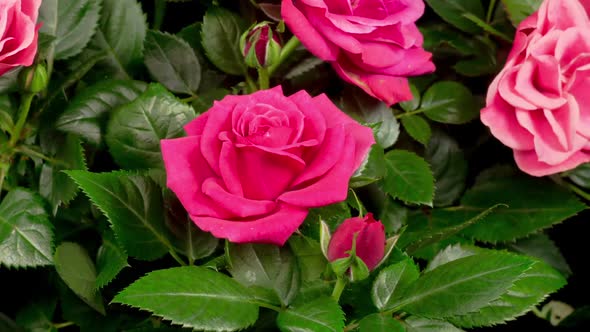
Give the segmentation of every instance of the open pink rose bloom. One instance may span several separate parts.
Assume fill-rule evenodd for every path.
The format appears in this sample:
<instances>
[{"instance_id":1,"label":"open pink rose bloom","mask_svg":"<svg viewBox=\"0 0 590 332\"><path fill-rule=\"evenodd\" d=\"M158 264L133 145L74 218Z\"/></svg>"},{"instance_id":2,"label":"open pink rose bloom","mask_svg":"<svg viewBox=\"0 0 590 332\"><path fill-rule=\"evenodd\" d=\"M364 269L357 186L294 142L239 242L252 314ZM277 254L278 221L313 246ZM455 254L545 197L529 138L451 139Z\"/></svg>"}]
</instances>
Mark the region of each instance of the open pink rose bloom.
<instances>
[{"instance_id":1,"label":"open pink rose bloom","mask_svg":"<svg viewBox=\"0 0 590 332\"><path fill-rule=\"evenodd\" d=\"M387 1L377 0L282 0L282 15L287 26L309 51L325 61L331 62L337 73L345 80L358 86L370 95L390 105L413 98L406 77L434 72L434 65L431 61L431 54L422 49L423 37L414 22L424 14L425 5L422 0L391 0Z\"/></svg>"},{"instance_id":2,"label":"open pink rose bloom","mask_svg":"<svg viewBox=\"0 0 590 332\"><path fill-rule=\"evenodd\" d=\"M161 146L167 174L168 185L176 194L198 227L220 238L226 238L233 242L253 242L283 244L305 219L309 208L322 206L345 200L347 196L349 179L362 162L374 140L372 130L359 124L341 111L324 94L311 98L304 90L286 98L279 87L249 95L227 96L186 126L187 137L163 140Z\"/></svg>"},{"instance_id":3,"label":"open pink rose bloom","mask_svg":"<svg viewBox=\"0 0 590 332\"><path fill-rule=\"evenodd\" d=\"M535 176L544 176L571 169L590 160L590 20L584 7L589 8L588 1L581 2L577 0L548 0L543 3L538 11L519 25L512 51L503 70L498 74L488 90L487 105L481 112L481 121L491 129L492 134L504 144L513 149L516 162L521 170Z\"/></svg>"},{"instance_id":4,"label":"open pink rose bloom","mask_svg":"<svg viewBox=\"0 0 590 332\"><path fill-rule=\"evenodd\" d=\"M4 74L10 70L18 66L28 66L32 64L37 51L38 26L36 24L41 0L0 0L0 75Z\"/></svg>"}]
</instances>

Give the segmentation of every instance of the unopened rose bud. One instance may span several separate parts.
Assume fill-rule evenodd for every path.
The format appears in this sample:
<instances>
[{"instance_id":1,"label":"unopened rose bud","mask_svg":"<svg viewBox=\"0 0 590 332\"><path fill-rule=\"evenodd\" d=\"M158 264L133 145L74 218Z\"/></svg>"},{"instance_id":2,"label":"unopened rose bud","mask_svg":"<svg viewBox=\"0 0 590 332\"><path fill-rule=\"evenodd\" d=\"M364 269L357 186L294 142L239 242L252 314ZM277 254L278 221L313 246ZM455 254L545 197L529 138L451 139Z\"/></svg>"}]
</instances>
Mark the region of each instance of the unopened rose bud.
<instances>
[{"instance_id":1,"label":"unopened rose bud","mask_svg":"<svg viewBox=\"0 0 590 332\"><path fill-rule=\"evenodd\" d=\"M24 68L19 74L19 85L21 90L28 93L38 93L44 90L48 83L48 75L45 66L41 64L37 64L30 67Z\"/></svg>"},{"instance_id":2,"label":"unopened rose bud","mask_svg":"<svg viewBox=\"0 0 590 332\"><path fill-rule=\"evenodd\" d=\"M370 212L364 217L357 217L346 219L335 231L330 240L327 251L327 257L330 262L343 258L350 257L349 253L353 248L353 240L355 244L355 250L356 256L362 260L370 271L377 267L384 257L386 250L386 240L384 226L380 221L376 221Z\"/></svg>"},{"instance_id":3,"label":"unopened rose bud","mask_svg":"<svg viewBox=\"0 0 590 332\"><path fill-rule=\"evenodd\" d=\"M269 22L263 22L254 26L242 35L240 43L246 64L250 67L255 68L266 68L270 66L278 60L280 56L281 48L280 40L278 34L271 27Z\"/></svg>"}]
</instances>

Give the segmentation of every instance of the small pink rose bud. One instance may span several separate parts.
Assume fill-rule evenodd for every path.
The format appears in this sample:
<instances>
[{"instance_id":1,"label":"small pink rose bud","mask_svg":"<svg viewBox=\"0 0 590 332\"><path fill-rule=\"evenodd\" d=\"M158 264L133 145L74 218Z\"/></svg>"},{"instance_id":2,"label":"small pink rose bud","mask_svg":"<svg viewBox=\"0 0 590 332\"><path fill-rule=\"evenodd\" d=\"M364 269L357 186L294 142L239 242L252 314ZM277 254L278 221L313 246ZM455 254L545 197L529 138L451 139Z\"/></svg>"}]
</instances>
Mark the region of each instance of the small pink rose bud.
<instances>
[{"instance_id":1,"label":"small pink rose bud","mask_svg":"<svg viewBox=\"0 0 590 332\"><path fill-rule=\"evenodd\" d=\"M277 61L280 55L281 47L280 40L277 32L272 29L269 22L262 22L252 27L242 35L240 43L243 54L247 65L253 68L265 68L270 66Z\"/></svg>"},{"instance_id":2,"label":"small pink rose bud","mask_svg":"<svg viewBox=\"0 0 590 332\"><path fill-rule=\"evenodd\" d=\"M367 266L371 271L377 266L383 258L385 253L386 242L384 226L380 221L376 221L370 212L364 217L358 217L346 219L336 230L332 236L329 243L327 253L327 259L331 262L341 258L349 257L348 252L352 249L354 236L356 234L356 256L360 258Z\"/></svg>"}]
</instances>

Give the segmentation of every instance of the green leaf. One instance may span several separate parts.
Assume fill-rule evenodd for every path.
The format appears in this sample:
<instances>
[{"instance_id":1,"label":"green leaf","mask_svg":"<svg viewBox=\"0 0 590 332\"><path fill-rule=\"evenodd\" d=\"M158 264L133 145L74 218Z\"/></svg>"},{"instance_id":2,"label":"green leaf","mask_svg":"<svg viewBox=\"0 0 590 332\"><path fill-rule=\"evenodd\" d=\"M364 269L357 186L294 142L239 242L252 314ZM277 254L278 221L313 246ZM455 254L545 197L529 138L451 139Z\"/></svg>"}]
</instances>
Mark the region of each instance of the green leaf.
<instances>
[{"instance_id":1,"label":"green leaf","mask_svg":"<svg viewBox=\"0 0 590 332\"><path fill-rule=\"evenodd\" d=\"M386 165L386 173L381 185L382 189L394 198L398 198L406 202L431 205L434 193L434 178L427 162L422 158L411 152L403 150L392 150L385 155Z\"/></svg>"},{"instance_id":2,"label":"green leaf","mask_svg":"<svg viewBox=\"0 0 590 332\"><path fill-rule=\"evenodd\" d=\"M61 278L68 286L71 290L90 306L104 315L105 311L102 298L99 292L95 289L96 279L96 269L86 250L78 244L69 242L64 242L55 249L54 260L56 270Z\"/></svg>"},{"instance_id":3,"label":"green leaf","mask_svg":"<svg viewBox=\"0 0 590 332\"><path fill-rule=\"evenodd\" d=\"M319 208L310 209L309 213L301 227L301 232L306 235L314 239L319 240L319 220L323 220L329 227L332 233L345 219L351 218L350 208L346 202L342 202L329 205Z\"/></svg>"},{"instance_id":4,"label":"green leaf","mask_svg":"<svg viewBox=\"0 0 590 332\"><path fill-rule=\"evenodd\" d=\"M388 266L382 270L374 281L371 293L371 297L376 307L381 311L385 311L392 308L391 305L395 303L394 298L399 298L401 293L411 284L418 279L420 273L418 268L414 263L411 258L407 258L393 265Z\"/></svg>"},{"instance_id":5,"label":"green leaf","mask_svg":"<svg viewBox=\"0 0 590 332\"><path fill-rule=\"evenodd\" d=\"M121 80L108 80L99 82L84 89L69 102L66 110L59 118L56 123L56 128L66 132L75 134L87 141L97 146L101 144L103 135L106 130L106 122L108 118L108 113L120 106L126 104L135 99L146 89L147 85L141 81Z\"/></svg>"},{"instance_id":6,"label":"green leaf","mask_svg":"<svg viewBox=\"0 0 590 332\"><path fill-rule=\"evenodd\" d=\"M350 88L343 93L340 101L341 107L345 112L358 120L362 123L371 124L381 124L375 136L378 144L385 149L391 146L397 141L399 134L399 124L393 114L392 110L384 103L368 95L358 88Z\"/></svg>"},{"instance_id":7,"label":"green leaf","mask_svg":"<svg viewBox=\"0 0 590 332\"><path fill-rule=\"evenodd\" d=\"M500 297L533 265L534 261L523 257L496 251L489 251L458 259L438 267L422 275L416 282L411 285L400 301L395 307L416 315L429 318L439 318L465 314L479 310Z\"/></svg>"},{"instance_id":8,"label":"green leaf","mask_svg":"<svg viewBox=\"0 0 590 332\"><path fill-rule=\"evenodd\" d=\"M129 266L127 261L128 257L126 253L116 239L112 230L108 229L102 233L102 244L98 251L96 261L96 268L98 273L96 279L95 288L99 289L105 286L113 280L122 269Z\"/></svg>"},{"instance_id":9,"label":"green leaf","mask_svg":"<svg viewBox=\"0 0 590 332\"><path fill-rule=\"evenodd\" d=\"M403 102L400 102L399 105L404 111L409 112L413 111L418 109L419 106L421 101L421 97L420 92L415 85L410 83L410 89L412 93L413 98L411 100Z\"/></svg>"},{"instance_id":10,"label":"green leaf","mask_svg":"<svg viewBox=\"0 0 590 332\"><path fill-rule=\"evenodd\" d=\"M481 32L481 30L476 24L464 17L464 14L470 13L483 20L485 16L483 7L480 1L468 0L425 0L428 4L441 18L455 27L465 32L473 34L477 34Z\"/></svg>"},{"instance_id":11,"label":"green leaf","mask_svg":"<svg viewBox=\"0 0 590 332\"><path fill-rule=\"evenodd\" d=\"M586 163L579 166L573 170L569 172L568 173L570 180L572 181L576 184L584 188L589 189L590 189L590 163Z\"/></svg>"},{"instance_id":12,"label":"green leaf","mask_svg":"<svg viewBox=\"0 0 590 332\"><path fill-rule=\"evenodd\" d=\"M567 262L554 242L545 234L536 234L527 238L521 239L513 243L508 243L508 248L519 253L534 257L539 259L561 272L564 276L568 276L572 274L572 272Z\"/></svg>"},{"instance_id":13,"label":"green leaf","mask_svg":"<svg viewBox=\"0 0 590 332\"><path fill-rule=\"evenodd\" d=\"M220 7L210 7L203 19L202 32L202 44L210 61L217 67L228 74L237 75L243 75L247 69L244 61L244 57L239 47L239 42L241 35L245 32L247 25L245 21L238 15L230 11Z\"/></svg>"},{"instance_id":14,"label":"green leaf","mask_svg":"<svg viewBox=\"0 0 590 332\"><path fill-rule=\"evenodd\" d=\"M117 328L120 324L120 320L117 316L113 315L104 316L89 306L68 288L61 280L57 280L57 286L59 293L60 303L61 315L64 320L74 322L82 332L120 332Z\"/></svg>"},{"instance_id":15,"label":"green leaf","mask_svg":"<svg viewBox=\"0 0 590 332\"><path fill-rule=\"evenodd\" d=\"M402 324L391 316L386 316L379 314L372 314L365 317L359 322L359 332L405 332L406 330Z\"/></svg>"},{"instance_id":16,"label":"green leaf","mask_svg":"<svg viewBox=\"0 0 590 332\"><path fill-rule=\"evenodd\" d=\"M9 267L32 267L53 265L52 253L53 249L53 231L46 212L44 209L42 199L38 196L22 188L17 188L8 192L0 204L0 264Z\"/></svg>"},{"instance_id":17,"label":"green leaf","mask_svg":"<svg viewBox=\"0 0 590 332\"><path fill-rule=\"evenodd\" d=\"M4 313L0 312L0 331L21 332L23 332L23 329L22 329L9 317L4 314Z\"/></svg>"},{"instance_id":18,"label":"green leaf","mask_svg":"<svg viewBox=\"0 0 590 332\"><path fill-rule=\"evenodd\" d=\"M296 259L300 271L302 284L308 282L316 282L325 270L327 265L327 261L322 252L320 245L316 240L303 236L294 235L289 238L289 245Z\"/></svg>"},{"instance_id":19,"label":"green leaf","mask_svg":"<svg viewBox=\"0 0 590 332\"><path fill-rule=\"evenodd\" d=\"M447 322L438 320L434 320L415 316L411 316L404 321L406 328L406 332L462 332L462 330Z\"/></svg>"},{"instance_id":20,"label":"green leaf","mask_svg":"<svg viewBox=\"0 0 590 332\"><path fill-rule=\"evenodd\" d=\"M465 246L461 246L459 243L454 245L450 245L445 248L437 253L434 257L428 264L425 270L425 272L433 270L438 267L445 264L455 260L473 255L477 253L476 247Z\"/></svg>"},{"instance_id":21,"label":"green leaf","mask_svg":"<svg viewBox=\"0 0 590 332\"><path fill-rule=\"evenodd\" d=\"M413 138L422 144L426 146L431 138L432 132L431 128L429 124L423 117L416 115L410 116L405 116L401 118L402 125L408 134Z\"/></svg>"},{"instance_id":22,"label":"green leaf","mask_svg":"<svg viewBox=\"0 0 590 332\"><path fill-rule=\"evenodd\" d=\"M323 297L298 305L291 306L289 309L280 312L277 319L277 324L281 331L296 332L341 332L344 328L344 314L338 303L331 298L327 297Z\"/></svg>"},{"instance_id":23,"label":"green leaf","mask_svg":"<svg viewBox=\"0 0 590 332\"><path fill-rule=\"evenodd\" d=\"M585 205L579 202L575 195L555 184L543 179L524 177L496 178L486 181L482 181L478 183L465 194L461 201L461 206L469 214L475 214L494 204L501 203L508 205L508 207L498 209L492 214L487 217L485 223L473 225L465 230L464 234L472 238L486 242L512 241L551 226L568 218L585 209Z\"/></svg>"},{"instance_id":24,"label":"green leaf","mask_svg":"<svg viewBox=\"0 0 590 332\"><path fill-rule=\"evenodd\" d=\"M235 279L244 285L249 287L256 286L271 290L283 306L290 304L297 294L300 286L300 270L295 257L288 246L279 247L274 245L264 244L230 244L227 248L227 254L229 259L230 265L229 271L233 277Z\"/></svg>"},{"instance_id":25,"label":"green leaf","mask_svg":"<svg viewBox=\"0 0 590 332\"><path fill-rule=\"evenodd\" d=\"M54 158L64 164L58 164L44 163L42 167L39 182L39 193L49 201L53 215L57 214L57 209L62 203L66 204L74 198L78 190L77 186L62 170L86 170L87 168L83 149L80 140L73 136L69 135L62 140L57 138L51 142L58 152L50 154Z\"/></svg>"},{"instance_id":26,"label":"green leaf","mask_svg":"<svg viewBox=\"0 0 590 332\"><path fill-rule=\"evenodd\" d=\"M258 319L258 306L253 300L248 289L226 275L204 268L190 266L174 268L152 272L136 281L117 295L113 301L149 311L173 323L199 330L232 331L245 328L253 324Z\"/></svg>"},{"instance_id":27,"label":"green leaf","mask_svg":"<svg viewBox=\"0 0 590 332\"><path fill-rule=\"evenodd\" d=\"M385 168L384 149L378 144L374 144L365 158L350 180L349 187L355 188L364 186L382 179L385 173Z\"/></svg>"},{"instance_id":28,"label":"green leaf","mask_svg":"<svg viewBox=\"0 0 590 332\"><path fill-rule=\"evenodd\" d=\"M130 79L132 75L141 65L143 57L143 45L147 29L145 18L140 5L136 0L102 0L102 6L100 17L99 26L87 49L83 52L78 60L83 62L86 58L91 57L97 54L106 54L106 58L102 59L100 63L102 71L100 75L108 75L114 78Z\"/></svg>"},{"instance_id":29,"label":"green leaf","mask_svg":"<svg viewBox=\"0 0 590 332\"><path fill-rule=\"evenodd\" d=\"M504 6L510 20L516 28L520 23L522 21L529 16L539 8L543 1L544 0L501 0L501 2Z\"/></svg>"},{"instance_id":30,"label":"green leaf","mask_svg":"<svg viewBox=\"0 0 590 332\"><path fill-rule=\"evenodd\" d=\"M44 0L41 4L39 11L39 22L44 22L39 31L54 37L53 44L52 57L57 60L67 59L80 53L87 45L95 33L99 19L99 14L102 0Z\"/></svg>"},{"instance_id":31,"label":"green leaf","mask_svg":"<svg viewBox=\"0 0 590 332\"><path fill-rule=\"evenodd\" d=\"M153 30L147 32L144 44L144 61L151 75L170 90L177 93L193 94L199 87L201 76L201 66L194 51L188 43L176 36Z\"/></svg>"},{"instance_id":32,"label":"green leaf","mask_svg":"<svg viewBox=\"0 0 590 332\"><path fill-rule=\"evenodd\" d=\"M427 117L434 121L451 124L462 124L470 121L479 115L480 108L476 100L470 90L460 83L453 81L441 81L432 85L423 95L422 100L421 109Z\"/></svg>"},{"instance_id":33,"label":"green leaf","mask_svg":"<svg viewBox=\"0 0 590 332\"><path fill-rule=\"evenodd\" d=\"M465 189L468 170L468 165L463 152L455 140L445 133L437 129L427 146L425 153L425 158L431 166L435 179L436 187L434 201L434 206L445 206L450 205L458 199Z\"/></svg>"},{"instance_id":34,"label":"green leaf","mask_svg":"<svg viewBox=\"0 0 590 332\"><path fill-rule=\"evenodd\" d=\"M124 168L130 169L153 168L163 167L160 145L160 139L178 137L184 134L183 126L196 116L193 109L179 101L162 86L158 84L150 84L147 90L134 101L117 109L109 121L107 130L106 141L112 155L117 163Z\"/></svg>"},{"instance_id":35,"label":"green leaf","mask_svg":"<svg viewBox=\"0 0 590 332\"><path fill-rule=\"evenodd\" d=\"M56 307L56 299L48 300L50 299L43 299L39 300L36 300L19 311L16 316L16 322L30 332L57 332L57 330L52 322L52 318ZM15 331L12 329L3 329L0 322L0 331Z\"/></svg>"},{"instance_id":36,"label":"green leaf","mask_svg":"<svg viewBox=\"0 0 590 332\"><path fill-rule=\"evenodd\" d=\"M165 226L160 189L150 178L138 175L130 175L122 172L106 173L95 173L80 171L68 171L67 173L81 188L95 205L107 216L118 239L130 256L143 260L153 260L161 257L167 252L174 249L169 239L170 234Z\"/></svg>"}]
</instances>

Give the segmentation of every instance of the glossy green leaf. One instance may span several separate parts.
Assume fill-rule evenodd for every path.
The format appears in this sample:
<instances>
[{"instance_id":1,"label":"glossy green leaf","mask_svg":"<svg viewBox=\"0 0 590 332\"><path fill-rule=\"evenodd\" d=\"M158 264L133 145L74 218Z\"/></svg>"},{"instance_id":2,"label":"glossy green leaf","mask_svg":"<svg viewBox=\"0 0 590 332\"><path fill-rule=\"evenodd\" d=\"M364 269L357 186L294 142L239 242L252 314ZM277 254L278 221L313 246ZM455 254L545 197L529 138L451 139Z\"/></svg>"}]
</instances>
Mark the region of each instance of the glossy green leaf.
<instances>
[{"instance_id":1,"label":"glossy green leaf","mask_svg":"<svg viewBox=\"0 0 590 332\"><path fill-rule=\"evenodd\" d=\"M130 306L149 311L158 316L175 324L200 330L232 331L245 328L253 324L258 319L258 307L251 296L247 288L223 274L204 268L192 267L181 267L151 272L138 280L122 291L114 298L113 302L125 304Z\"/></svg>"},{"instance_id":2,"label":"glossy green leaf","mask_svg":"<svg viewBox=\"0 0 590 332\"><path fill-rule=\"evenodd\" d=\"M98 250L96 261L96 267L97 273L95 287L99 289L105 286L115 278L122 269L129 266L127 262L128 257L126 252L118 242L112 230L107 228L102 235L102 244Z\"/></svg>"},{"instance_id":3,"label":"glossy green leaf","mask_svg":"<svg viewBox=\"0 0 590 332\"><path fill-rule=\"evenodd\" d=\"M480 108L476 100L470 90L462 84L454 81L441 81L432 85L424 94L422 100L421 109L427 117L434 121L451 124L460 124L468 122L475 118L479 115Z\"/></svg>"},{"instance_id":4,"label":"glossy green leaf","mask_svg":"<svg viewBox=\"0 0 590 332\"><path fill-rule=\"evenodd\" d=\"M217 67L228 74L237 75L243 75L246 71L246 66L244 61L244 57L239 47L239 42L241 35L245 32L247 25L240 16L226 9L219 7L213 7L208 10L203 19L202 32L202 44L210 61Z\"/></svg>"},{"instance_id":5,"label":"glossy green leaf","mask_svg":"<svg viewBox=\"0 0 590 332\"><path fill-rule=\"evenodd\" d=\"M19 268L44 266L53 264L52 254L54 233L40 197L24 189L16 188L7 193L0 204L0 265Z\"/></svg>"},{"instance_id":6,"label":"glossy green leaf","mask_svg":"<svg viewBox=\"0 0 590 332\"><path fill-rule=\"evenodd\" d=\"M444 321L438 320L429 319L416 316L411 316L404 321L406 328L406 332L462 332L462 330L449 323Z\"/></svg>"},{"instance_id":7,"label":"glossy green leaf","mask_svg":"<svg viewBox=\"0 0 590 332\"><path fill-rule=\"evenodd\" d=\"M58 60L63 59L67 59L80 53L92 38L95 33L99 19L99 14L102 0L44 0L41 4L39 12L39 21L43 23L39 31L53 37L53 57Z\"/></svg>"},{"instance_id":8,"label":"glossy green leaf","mask_svg":"<svg viewBox=\"0 0 590 332\"><path fill-rule=\"evenodd\" d=\"M163 166L160 145L160 139L178 137L184 134L183 126L195 117L193 109L179 101L163 87L158 84L151 84L145 92L134 101L117 109L109 121L106 136L106 141L115 160L118 164L127 169L158 168Z\"/></svg>"},{"instance_id":9,"label":"glossy green leaf","mask_svg":"<svg viewBox=\"0 0 590 332\"><path fill-rule=\"evenodd\" d=\"M413 98L412 99L408 101L400 102L399 105L404 111L409 112L416 110L417 110L421 102L421 96L420 92L415 85L410 83L410 89L412 93Z\"/></svg>"},{"instance_id":10,"label":"glossy green leaf","mask_svg":"<svg viewBox=\"0 0 590 332\"><path fill-rule=\"evenodd\" d=\"M450 205L456 201L461 195L465 189L468 170L468 165L464 154L456 141L448 135L440 130L436 130L427 146L425 153L425 158L431 166L435 179L435 183L436 187L434 201L434 206L445 206Z\"/></svg>"},{"instance_id":11,"label":"glossy green leaf","mask_svg":"<svg viewBox=\"0 0 590 332\"><path fill-rule=\"evenodd\" d=\"M341 202L325 206L324 207L311 209L301 228L302 233L319 241L319 221L322 220L327 224L332 232L335 231L336 227L346 219L350 218L351 214L349 206L345 202Z\"/></svg>"},{"instance_id":12,"label":"glossy green leaf","mask_svg":"<svg viewBox=\"0 0 590 332\"><path fill-rule=\"evenodd\" d=\"M401 118L401 123L405 131L413 138L417 141L424 145L427 145L431 137L432 133L431 127L427 121L422 117L418 115L413 115L411 116L405 116Z\"/></svg>"},{"instance_id":13,"label":"glossy green leaf","mask_svg":"<svg viewBox=\"0 0 590 332\"><path fill-rule=\"evenodd\" d=\"M153 30L147 31L144 47L144 61L151 75L159 82L173 92L188 94L192 94L198 90L201 79L201 67L198 59L190 45L182 39L173 35Z\"/></svg>"},{"instance_id":14,"label":"glossy green leaf","mask_svg":"<svg viewBox=\"0 0 590 332\"><path fill-rule=\"evenodd\" d=\"M327 260L322 253L322 250L319 243L313 239L308 237L295 235L290 237L288 243L296 259L300 271L302 284L306 282L315 282L319 279L326 268Z\"/></svg>"},{"instance_id":15,"label":"glossy green leaf","mask_svg":"<svg viewBox=\"0 0 590 332\"><path fill-rule=\"evenodd\" d=\"M522 21L529 16L539 8L543 0L500 0L505 9L508 14L508 16L515 27L517 27L520 23Z\"/></svg>"},{"instance_id":16,"label":"glossy green leaf","mask_svg":"<svg viewBox=\"0 0 590 332\"><path fill-rule=\"evenodd\" d=\"M397 320L392 317L379 314L373 314L363 318L359 323L359 332L405 332L406 330L402 324Z\"/></svg>"},{"instance_id":17,"label":"glossy green leaf","mask_svg":"<svg viewBox=\"0 0 590 332\"><path fill-rule=\"evenodd\" d=\"M344 314L338 303L329 297L322 297L311 301L292 306L286 310L279 313L277 320L277 324L280 330L284 332L341 332L344 328Z\"/></svg>"},{"instance_id":18,"label":"glossy green leaf","mask_svg":"<svg viewBox=\"0 0 590 332\"><path fill-rule=\"evenodd\" d=\"M384 103L368 95L358 88L350 88L343 93L340 101L341 107L345 112L358 120L362 123L371 124L380 124L375 136L377 141L383 148L387 148L391 146L397 141L399 134L399 124L393 114L392 110Z\"/></svg>"},{"instance_id":19,"label":"glossy green leaf","mask_svg":"<svg viewBox=\"0 0 590 332\"><path fill-rule=\"evenodd\" d=\"M571 171L567 173L571 181L580 186L587 189L590 189L590 163L586 163L579 166Z\"/></svg>"},{"instance_id":20,"label":"glossy green leaf","mask_svg":"<svg viewBox=\"0 0 590 332\"><path fill-rule=\"evenodd\" d=\"M104 315L105 310L102 298L99 292L95 289L96 281L96 269L86 250L78 244L70 242L64 242L56 248L54 256L54 262L56 270L61 278L71 290L90 306Z\"/></svg>"},{"instance_id":21,"label":"glossy green leaf","mask_svg":"<svg viewBox=\"0 0 590 332\"><path fill-rule=\"evenodd\" d=\"M501 203L509 206L497 209L494 213L487 216L484 223L473 225L465 230L463 234L478 240L488 242L513 241L563 221L586 208L574 195L556 184L543 179L523 177L510 177L508 178L495 178L479 182L465 194L461 201L462 208L473 215L494 204Z\"/></svg>"},{"instance_id":22,"label":"glossy green leaf","mask_svg":"<svg viewBox=\"0 0 590 332\"><path fill-rule=\"evenodd\" d=\"M58 129L66 132L75 134L87 141L97 146L101 144L103 136L106 130L106 125L109 113L113 111L118 107L128 103L136 98L146 89L147 85L141 81L123 80L108 80L99 82L84 89L69 102L66 110L58 119L55 125Z\"/></svg>"},{"instance_id":23,"label":"glossy green leaf","mask_svg":"<svg viewBox=\"0 0 590 332\"><path fill-rule=\"evenodd\" d=\"M355 172L350 180L349 187L355 188L364 186L382 179L385 173L385 168L384 149L378 144L374 144L369 151L369 152L359 167Z\"/></svg>"},{"instance_id":24,"label":"glossy green leaf","mask_svg":"<svg viewBox=\"0 0 590 332\"><path fill-rule=\"evenodd\" d=\"M388 266L382 270L374 281L371 293L371 297L376 307L381 311L385 311L392 308L390 306L396 302L395 297L399 298L402 292L411 284L418 279L420 271L410 257L395 264Z\"/></svg>"},{"instance_id":25,"label":"glossy green leaf","mask_svg":"<svg viewBox=\"0 0 590 332\"><path fill-rule=\"evenodd\" d=\"M300 271L295 257L288 246L279 247L274 245L264 244L230 244L227 248L227 253L230 265L229 271L233 277L235 279L244 285L250 287L254 286L272 290L282 305L287 305L294 299L298 292L300 285Z\"/></svg>"},{"instance_id":26,"label":"glossy green leaf","mask_svg":"<svg viewBox=\"0 0 590 332\"><path fill-rule=\"evenodd\" d=\"M77 186L62 170L86 170L87 168L83 149L80 140L72 135L67 135L69 136L56 138L51 145L55 148L56 152L48 155L61 162L60 164L44 163L42 167L39 182L39 193L49 201L53 216L57 213L58 207L62 204L66 204L74 198L78 190Z\"/></svg>"},{"instance_id":27,"label":"glossy green leaf","mask_svg":"<svg viewBox=\"0 0 590 332\"><path fill-rule=\"evenodd\" d=\"M414 283L408 289L395 307L416 315L429 318L440 318L465 314L479 310L484 307L490 302L498 299L534 264L534 260L497 251L490 251L458 259L438 267L424 274Z\"/></svg>"},{"instance_id":28,"label":"glossy green leaf","mask_svg":"<svg viewBox=\"0 0 590 332\"><path fill-rule=\"evenodd\" d=\"M17 313L16 317L16 321L20 326L25 328L29 332L57 332L57 328L55 328L52 319L57 303L56 299L37 299L28 305ZM0 321L0 331L12 332L14 329L3 329Z\"/></svg>"},{"instance_id":29,"label":"glossy green leaf","mask_svg":"<svg viewBox=\"0 0 590 332\"><path fill-rule=\"evenodd\" d=\"M541 233L542 234L535 234L527 238L520 239L513 243L507 244L508 248L516 252L537 258L561 272L566 277L572 274L572 271L557 245L546 235Z\"/></svg>"},{"instance_id":30,"label":"glossy green leaf","mask_svg":"<svg viewBox=\"0 0 590 332\"><path fill-rule=\"evenodd\" d=\"M411 152L403 150L392 150L385 155L386 163L386 173L381 185L382 189L394 198L398 198L406 202L419 204L432 205L434 190L434 180L432 172L427 162L422 158Z\"/></svg>"},{"instance_id":31,"label":"glossy green leaf","mask_svg":"<svg viewBox=\"0 0 590 332\"><path fill-rule=\"evenodd\" d=\"M476 24L464 17L464 13L470 13L479 18L484 19L484 10L480 1L466 0L426 0L426 3L443 19L455 27L465 32L473 34L477 34L481 32L481 30Z\"/></svg>"},{"instance_id":32,"label":"glossy green leaf","mask_svg":"<svg viewBox=\"0 0 590 332\"><path fill-rule=\"evenodd\" d=\"M95 173L80 171L68 171L67 173L76 182L95 205L108 217L117 238L130 256L144 260L153 260L163 256L167 252L173 249L170 239L170 235L165 225L160 188L149 178L138 175L132 175L120 172L110 173Z\"/></svg>"}]
</instances>

